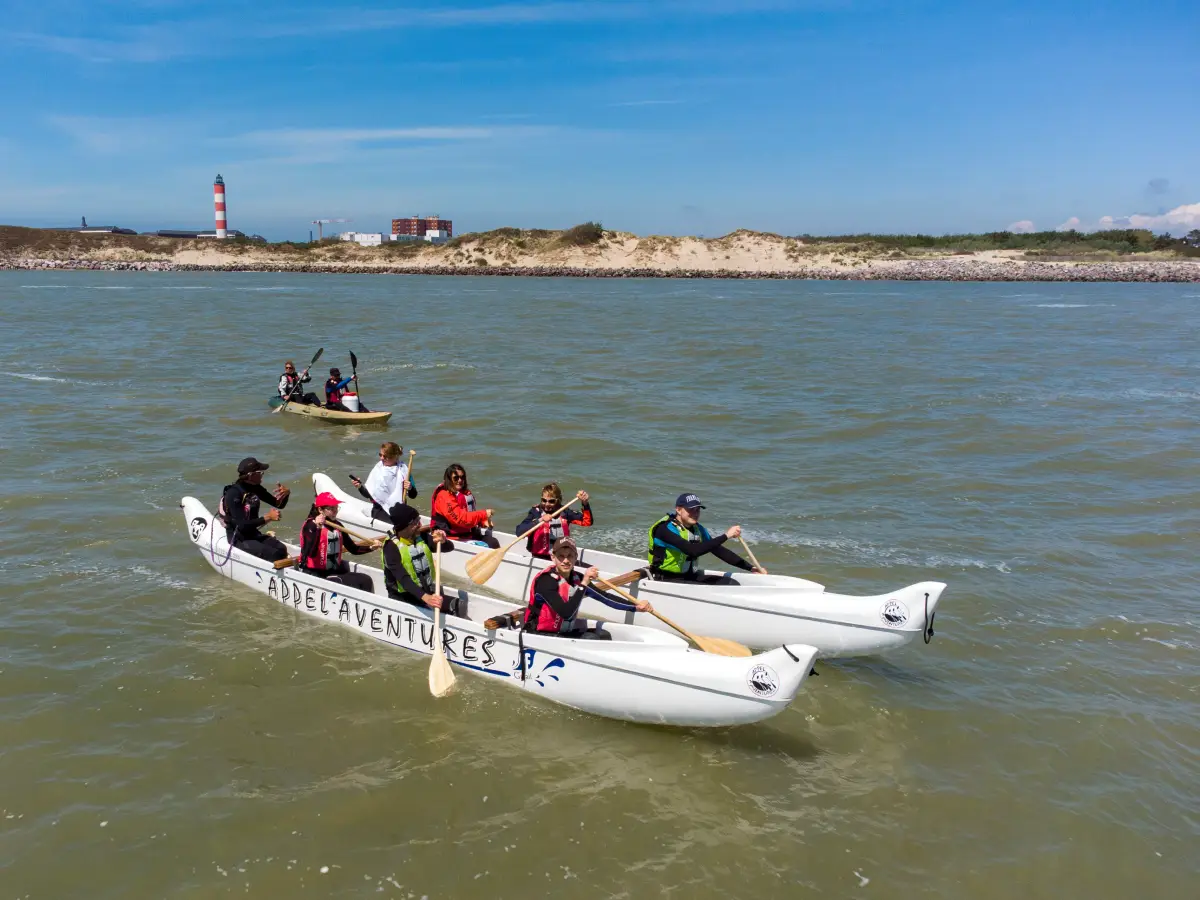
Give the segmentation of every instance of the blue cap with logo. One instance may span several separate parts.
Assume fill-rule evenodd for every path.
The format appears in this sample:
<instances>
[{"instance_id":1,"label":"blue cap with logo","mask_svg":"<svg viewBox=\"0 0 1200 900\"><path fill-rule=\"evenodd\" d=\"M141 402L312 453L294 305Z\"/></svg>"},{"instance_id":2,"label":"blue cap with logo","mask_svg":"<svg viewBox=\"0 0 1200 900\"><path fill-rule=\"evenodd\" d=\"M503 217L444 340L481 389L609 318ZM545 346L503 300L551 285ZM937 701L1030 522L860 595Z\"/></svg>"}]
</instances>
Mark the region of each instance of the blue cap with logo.
<instances>
[{"instance_id":1,"label":"blue cap with logo","mask_svg":"<svg viewBox=\"0 0 1200 900\"><path fill-rule=\"evenodd\" d=\"M678 496L675 506L687 509L702 509L706 508L695 494L691 493L685 493Z\"/></svg>"}]
</instances>

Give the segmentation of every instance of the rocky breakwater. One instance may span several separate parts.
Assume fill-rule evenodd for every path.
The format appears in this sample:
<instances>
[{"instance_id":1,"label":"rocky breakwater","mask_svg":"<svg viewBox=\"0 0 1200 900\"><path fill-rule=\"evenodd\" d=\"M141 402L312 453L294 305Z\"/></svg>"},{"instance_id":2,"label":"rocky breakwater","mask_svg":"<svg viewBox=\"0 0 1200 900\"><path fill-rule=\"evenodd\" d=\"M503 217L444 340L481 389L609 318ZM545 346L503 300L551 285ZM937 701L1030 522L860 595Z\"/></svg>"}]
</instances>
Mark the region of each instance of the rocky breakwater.
<instances>
[{"instance_id":1,"label":"rocky breakwater","mask_svg":"<svg viewBox=\"0 0 1200 900\"><path fill-rule=\"evenodd\" d=\"M519 266L465 265L410 266L281 261L208 264L178 263L166 260L139 261L15 258L0 260L0 269L183 272L243 272L337 274L364 274L541 277L735 279L798 279L867 281L886 280L915 281L1060 282L1155 282L1200 283L1200 261L1088 262L1038 262L955 257L917 260L879 260L839 266L797 264L794 268L764 271L753 270L569 267L549 265Z\"/></svg>"}]
</instances>

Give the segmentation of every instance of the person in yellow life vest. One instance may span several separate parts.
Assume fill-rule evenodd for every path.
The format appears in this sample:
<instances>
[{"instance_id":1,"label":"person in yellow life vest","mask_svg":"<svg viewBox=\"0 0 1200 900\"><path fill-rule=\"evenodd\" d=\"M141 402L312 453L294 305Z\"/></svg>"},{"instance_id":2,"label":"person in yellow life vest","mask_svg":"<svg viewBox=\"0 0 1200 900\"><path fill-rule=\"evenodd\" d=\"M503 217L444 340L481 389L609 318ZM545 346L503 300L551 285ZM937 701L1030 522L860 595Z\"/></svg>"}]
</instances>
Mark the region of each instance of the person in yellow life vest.
<instances>
[{"instance_id":1,"label":"person in yellow life vest","mask_svg":"<svg viewBox=\"0 0 1200 900\"><path fill-rule=\"evenodd\" d=\"M301 528L300 568L305 572L367 592L374 592L374 586L371 577L365 573L351 572L349 564L342 560L344 550L358 556L379 548L380 544L373 541L367 545L360 545L349 536L335 529L337 508L341 501L326 491L315 497L313 511Z\"/></svg>"},{"instance_id":2,"label":"person in yellow life vest","mask_svg":"<svg viewBox=\"0 0 1200 900\"><path fill-rule=\"evenodd\" d=\"M741 529L739 525L730 526L723 534L713 537L699 521L703 506L696 494L684 493L677 498L675 512L662 517L652 525L649 531L648 557L651 577L657 580L686 580L704 583L737 583L728 575L703 575L694 562L698 557L710 553L729 565L754 573L767 574L766 570L752 565L724 546L728 540L740 537Z\"/></svg>"},{"instance_id":3,"label":"person in yellow life vest","mask_svg":"<svg viewBox=\"0 0 1200 900\"><path fill-rule=\"evenodd\" d=\"M434 566L435 546L440 543L443 554L453 550L453 546L441 529L423 530L418 510L406 504L395 503L388 512L392 525L383 548L383 564L387 596L414 605L440 609L448 615L465 615L465 609L460 609L459 598L449 598L435 592L436 584Z\"/></svg>"}]
</instances>

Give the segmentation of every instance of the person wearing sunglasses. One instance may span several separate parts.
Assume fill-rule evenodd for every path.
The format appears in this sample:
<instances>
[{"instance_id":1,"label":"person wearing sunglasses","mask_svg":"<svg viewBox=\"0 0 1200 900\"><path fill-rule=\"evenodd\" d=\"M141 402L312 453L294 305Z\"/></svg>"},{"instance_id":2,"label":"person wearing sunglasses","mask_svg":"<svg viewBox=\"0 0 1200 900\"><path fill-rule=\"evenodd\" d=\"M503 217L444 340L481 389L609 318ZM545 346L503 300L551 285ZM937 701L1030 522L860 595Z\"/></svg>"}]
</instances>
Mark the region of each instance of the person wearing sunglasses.
<instances>
[{"instance_id":1,"label":"person wearing sunglasses","mask_svg":"<svg viewBox=\"0 0 1200 900\"><path fill-rule=\"evenodd\" d=\"M290 402L308 405L321 405L318 397L313 393L303 391L302 384L312 381L307 369L302 374L298 374L291 359L285 362L284 372L281 376L278 385L278 392L281 399L286 400L290 397Z\"/></svg>"},{"instance_id":2,"label":"person wearing sunglasses","mask_svg":"<svg viewBox=\"0 0 1200 900\"><path fill-rule=\"evenodd\" d=\"M580 490L576 495L581 503L581 510L568 508L553 518L550 516L563 506L563 496L560 486L555 482L549 482L542 488L540 503L531 508L516 529L516 534L522 534L537 525L537 530L526 540L526 550L532 556L543 559L551 559L551 549L560 538L569 537L572 526L591 527L594 521L588 493Z\"/></svg>"},{"instance_id":3,"label":"person wearing sunglasses","mask_svg":"<svg viewBox=\"0 0 1200 900\"><path fill-rule=\"evenodd\" d=\"M431 500L431 516L433 528L442 530L453 540L472 541L494 548L499 548L499 541L484 530L492 528L493 509L477 510L475 499L469 487L465 470L461 465L454 463L445 468L443 482L435 487Z\"/></svg>"},{"instance_id":4,"label":"person wearing sunglasses","mask_svg":"<svg viewBox=\"0 0 1200 900\"><path fill-rule=\"evenodd\" d=\"M395 504L404 504L418 496L418 491L410 476L408 464L402 461L403 447L390 441L382 444L378 453L378 460L365 482L351 475L350 480L362 497L372 502L372 519L389 520L389 511Z\"/></svg>"},{"instance_id":5,"label":"person wearing sunglasses","mask_svg":"<svg viewBox=\"0 0 1200 900\"><path fill-rule=\"evenodd\" d=\"M766 570L752 565L725 546L728 540L740 537L741 529L739 525L732 526L714 538L699 521L703 507L695 493L684 493L677 498L675 512L664 516L654 523L649 530L649 570L653 579L671 581L698 581L702 583L737 583L728 575L703 575L694 562L698 557L710 553L727 564L742 570L767 575Z\"/></svg>"}]
</instances>

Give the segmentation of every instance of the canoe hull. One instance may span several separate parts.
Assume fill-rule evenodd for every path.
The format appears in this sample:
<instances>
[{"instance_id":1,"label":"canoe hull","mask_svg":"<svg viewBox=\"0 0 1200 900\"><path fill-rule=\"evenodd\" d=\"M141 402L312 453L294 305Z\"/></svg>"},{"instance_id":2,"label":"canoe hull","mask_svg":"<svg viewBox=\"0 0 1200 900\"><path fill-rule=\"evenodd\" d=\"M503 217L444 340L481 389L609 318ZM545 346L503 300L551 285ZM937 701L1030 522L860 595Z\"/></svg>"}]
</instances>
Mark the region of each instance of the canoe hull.
<instances>
[{"instance_id":1,"label":"canoe hull","mask_svg":"<svg viewBox=\"0 0 1200 900\"><path fill-rule=\"evenodd\" d=\"M695 633L731 639L758 648L797 643L817 646L820 659L882 654L909 645L930 630L945 583L923 582L877 596L851 596L827 592L821 584L797 578L733 572L737 584L716 586L642 579L626 589L633 595L646 599L660 612ZM548 564L517 549L508 553L486 585L489 590L523 603L535 576ZM338 517L359 531L374 535L385 534L389 523L371 519L370 505L346 493L324 474L313 475L314 490L331 492L342 501ZM581 547L580 566L596 565L606 578L644 566L645 561ZM466 563L485 548L456 541L454 552L445 555L443 563L445 574L466 580ZM668 630L667 626L648 614L625 613L623 622ZM610 616L614 611L594 600L586 600L581 608L585 615ZM493 532L503 547L516 536Z\"/></svg>"},{"instance_id":2,"label":"canoe hull","mask_svg":"<svg viewBox=\"0 0 1200 900\"><path fill-rule=\"evenodd\" d=\"M677 726L715 727L749 723L777 715L791 702L810 670L817 649L805 646L784 647L748 659L715 656L690 649L681 639L648 629L618 624L604 626L614 635L612 641L589 641L531 635L509 630L487 630L482 623L483 618L515 609L513 604L464 591L446 590L465 599L472 619L443 617L443 636L447 657L455 667L581 711L626 721ZM371 575L378 593L361 592L293 569L275 570L271 564L230 547L219 524L213 529L213 517L199 501L187 496L180 501L190 537L211 567L222 575L254 589L300 613L342 625L384 643L428 656L434 650L433 611L390 599L383 592L381 571L352 562L353 570Z\"/></svg>"},{"instance_id":3,"label":"canoe hull","mask_svg":"<svg viewBox=\"0 0 1200 900\"><path fill-rule=\"evenodd\" d=\"M381 425L387 423L391 416L392 412L349 412L337 410L331 410L321 406L313 406L293 402L286 405L281 412L285 414L298 415L320 420L328 424L336 424ZM277 408L283 404L275 403L273 408Z\"/></svg>"}]
</instances>

